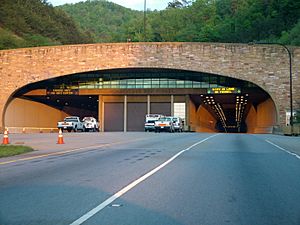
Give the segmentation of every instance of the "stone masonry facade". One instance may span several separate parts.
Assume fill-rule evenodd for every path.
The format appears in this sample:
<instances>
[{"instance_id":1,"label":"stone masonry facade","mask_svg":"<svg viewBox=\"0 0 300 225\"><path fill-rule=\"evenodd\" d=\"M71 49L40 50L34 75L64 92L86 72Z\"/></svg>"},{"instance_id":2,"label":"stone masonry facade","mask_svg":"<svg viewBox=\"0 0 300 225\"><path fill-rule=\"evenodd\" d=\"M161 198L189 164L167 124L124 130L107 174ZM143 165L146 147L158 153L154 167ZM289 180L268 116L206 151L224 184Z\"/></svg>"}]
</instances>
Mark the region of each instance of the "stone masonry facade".
<instances>
[{"instance_id":1,"label":"stone masonry facade","mask_svg":"<svg viewBox=\"0 0 300 225\"><path fill-rule=\"evenodd\" d=\"M67 45L61 46L29 48L10 50L0 50L0 131L5 127L4 120L5 111L10 101L13 94L19 89L30 83L70 74L91 71L112 69L119 68L167 68L203 72L236 78L252 82L259 86L269 93L276 105L278 116L278 125L285 126L285 118L286 110L290 109L289 78L289 58L287 52L282 46L276 45L258 45L236 44L210 43L114 43L78 45ZM294 109L300 109L300 82L299 78L300 64L300 47L290 47L292 54L293 82L293 89Z\"/></svg>"}]
</instances>

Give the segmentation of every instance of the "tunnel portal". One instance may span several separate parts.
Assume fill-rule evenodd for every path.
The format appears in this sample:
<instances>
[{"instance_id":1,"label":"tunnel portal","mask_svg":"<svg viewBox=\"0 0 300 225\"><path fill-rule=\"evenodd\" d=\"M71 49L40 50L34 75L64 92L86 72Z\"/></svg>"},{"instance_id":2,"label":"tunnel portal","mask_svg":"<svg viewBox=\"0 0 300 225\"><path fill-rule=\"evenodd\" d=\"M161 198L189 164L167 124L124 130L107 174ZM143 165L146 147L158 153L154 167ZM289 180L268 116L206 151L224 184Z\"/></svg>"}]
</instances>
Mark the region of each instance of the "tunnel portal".
<instances>
[{"instance_id":1,"label":"tunnel portal","mask_svg":"<svg viewBox=\"0 0 300 225\"><path fill-rule=\"evenodd\" d=\"M143 131L145 115L151 113L183 117L186 131L207 132L270 133L273 125L276 124L276 111L274 103L269 94L256 85L250 82L214 74L204 73L182 70L143 68L131 68L129 69L121 69L105 70L74 74L50 79L30 84L18 90L13 96L13 100L8 107L5 117L5 123L8 127L19 129L26 127L39 128L55 128L57 121L69 115L82 117L93 116L100 122L101 131Z\"/></svg>"}]
</instances>

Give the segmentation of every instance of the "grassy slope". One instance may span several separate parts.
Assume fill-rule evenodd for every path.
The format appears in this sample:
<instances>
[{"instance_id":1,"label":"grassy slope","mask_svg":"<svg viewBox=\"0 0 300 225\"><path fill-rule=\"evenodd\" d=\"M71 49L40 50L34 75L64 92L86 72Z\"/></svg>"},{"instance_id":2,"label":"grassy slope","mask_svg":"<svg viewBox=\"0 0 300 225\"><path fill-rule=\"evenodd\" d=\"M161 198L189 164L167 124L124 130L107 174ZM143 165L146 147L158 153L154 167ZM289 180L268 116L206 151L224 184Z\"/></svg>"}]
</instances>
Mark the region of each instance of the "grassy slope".
<instances>
[{"instance_id":1,"label":"grassy slope","mask_svg":"<svg viewBox=\"0 0 300 225\"><path fill-rule=\"evenodd\" d=\"M34 150L31 147L25 146L6 145L0 145L0 158L5 157L17 155L29 152Z\"/></svg>"}]
</instances>

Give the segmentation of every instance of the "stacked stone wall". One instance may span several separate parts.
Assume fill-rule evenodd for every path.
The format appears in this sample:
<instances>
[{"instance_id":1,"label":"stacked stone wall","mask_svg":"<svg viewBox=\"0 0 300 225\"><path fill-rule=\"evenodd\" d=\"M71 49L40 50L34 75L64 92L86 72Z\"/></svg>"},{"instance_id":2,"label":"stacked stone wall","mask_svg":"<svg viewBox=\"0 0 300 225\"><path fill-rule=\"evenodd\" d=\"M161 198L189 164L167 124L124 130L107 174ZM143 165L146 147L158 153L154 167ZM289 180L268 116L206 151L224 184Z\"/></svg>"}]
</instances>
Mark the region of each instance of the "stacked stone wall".
<instances>
[{"instance_id":1,"label":"stacked stone wall","mask_svg":"<svg viewBox=\"0 0 300 225\"><path fill-rule=\"evenodd\" d=\"M289 108L289 60L287 52L283 47L275 45L257 45L235 44L209 43L179 43L124 43L102 44L75 45L32 48L0 51L0 129L4 127L4 116L6 108L14 92L28 84L39 81L66 75L83 72L119 68L166 68L186 70L203 72L221 75L249 81L255 83L269 93L275 103L279 117L278 124L285 125L285 113ZM292 53L293 77L293 86L294 108L300 108L300 83L299 79L300 63L300 47L290 47Z\"/></svg>"}]
</instances>

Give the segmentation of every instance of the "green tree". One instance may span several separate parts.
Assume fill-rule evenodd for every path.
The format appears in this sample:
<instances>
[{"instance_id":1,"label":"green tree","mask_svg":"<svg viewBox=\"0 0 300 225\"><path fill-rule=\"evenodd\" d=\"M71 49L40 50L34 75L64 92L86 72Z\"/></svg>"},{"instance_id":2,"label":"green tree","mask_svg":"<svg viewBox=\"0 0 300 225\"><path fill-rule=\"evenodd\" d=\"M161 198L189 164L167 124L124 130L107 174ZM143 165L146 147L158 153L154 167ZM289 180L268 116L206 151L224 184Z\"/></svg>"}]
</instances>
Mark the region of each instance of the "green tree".
<instances>
[{"instance_id":1,"label":"green tree","mask_svg":"<svg viewBox=\"0 0 300 225\"><path fill-rule=\"evenodd\" d=\"M1 49L28 46L34 46L47 45L60 44L83 43L92 42L91 38L81 31L71 18L64 11L56 9L45 0L1 0L0 9L0 26L6 29L12 37L8 38L5 36L5 40L11 40L5 42L6 44L2 41Z\"/></svg>"}]
</instances>

